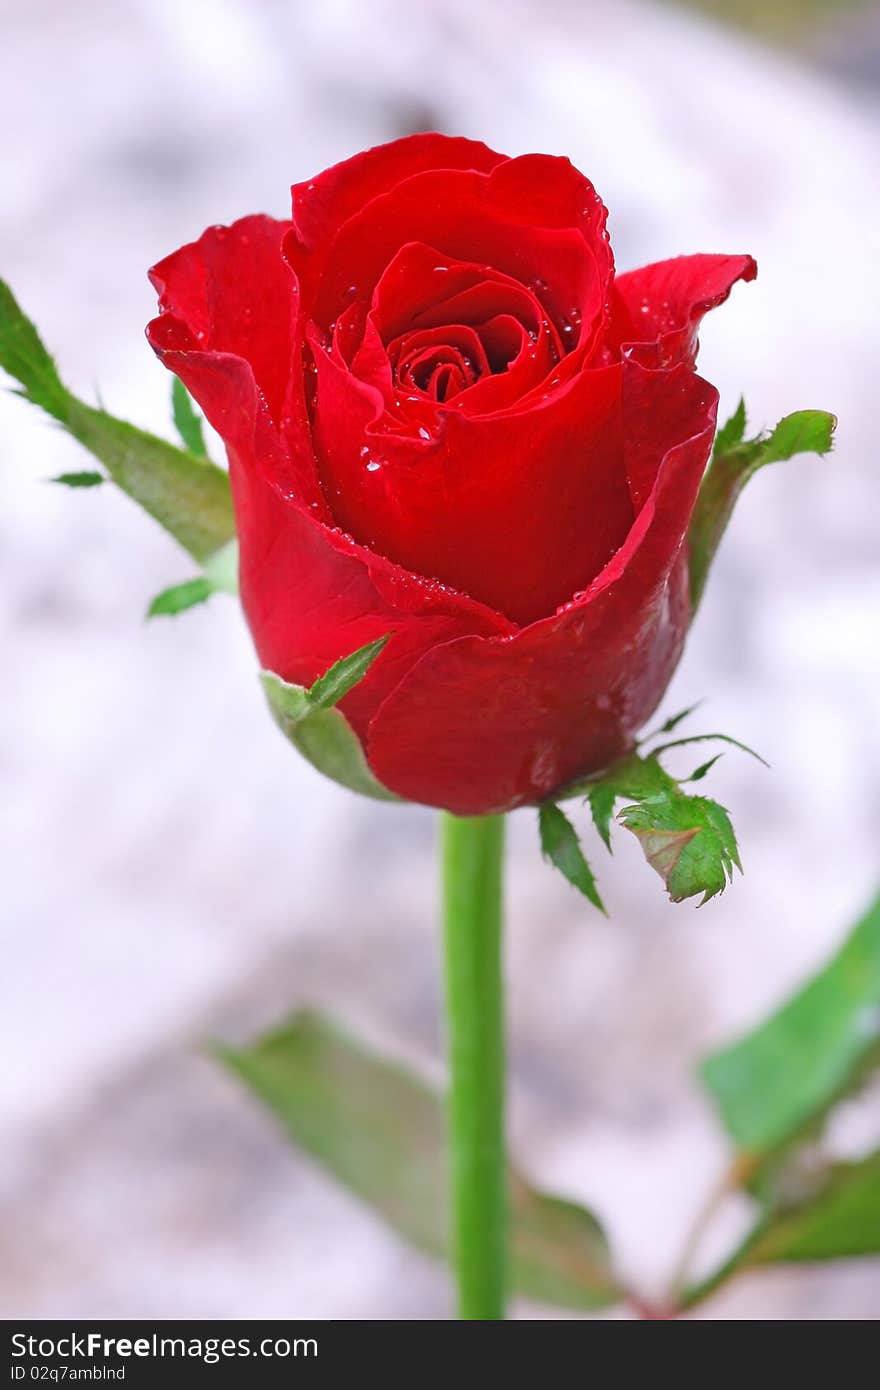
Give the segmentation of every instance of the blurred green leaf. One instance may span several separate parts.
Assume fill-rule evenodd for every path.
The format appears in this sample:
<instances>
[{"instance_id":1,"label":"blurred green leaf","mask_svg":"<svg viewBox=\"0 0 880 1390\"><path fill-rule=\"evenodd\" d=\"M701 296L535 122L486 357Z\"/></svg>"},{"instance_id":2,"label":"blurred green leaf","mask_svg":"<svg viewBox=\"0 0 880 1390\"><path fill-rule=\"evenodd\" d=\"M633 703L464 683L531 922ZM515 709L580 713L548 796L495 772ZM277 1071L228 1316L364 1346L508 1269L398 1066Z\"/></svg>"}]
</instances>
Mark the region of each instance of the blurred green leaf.
<instances>
[{"instance_id":1,"label":"blurred green leaf","mask_svg":"<svg viewBox=\"0 0 880 1390\"><path fill-rule=\"evenodd\" d=\"M147 617L164 616L174 616L206 601L215 591L211 582L206 576L200 576L168 588L155 597L148 608Z\"/></svg>"},{"instance_id":2,"label":"blurred green leaf","mask_svg":"<svg viewBox=\"0 0 880 1390\"><path fill-rule=\"evenodd\" d=\"M337 662L308 689L286 682L272 672L261 672L261 681L275 722L288 739L319 771L348 788L375 799L394 800L399 799L376 779L368 764L359 740L343 714L334 706L366 673L388 639L387 634Z\"/></svg>"},{"instance_id":3,"label":"blurred green leaf","mask_svg":"<svg viewBox=\"0 0 880 1390\"><path fill-rule=\"evenodd\" d=\"M85 471L67 472L54 477L49 481L74 488L89 488L101 485L106 481L105 476L101 473L96 471L84 470Z\"/></svg>"},{"instance_id":4,"label":"blurred green leaf","mask_svg":"<svg viewBox=\"0 0 880 1390\"><path fill-rule=\"evenodd\" d=\"M695 613L701 599L710 565L738 498L749 479L762 467L804 453L826 454L832 447L836 418L827 412L810 410L796 412L783 418L774 429L749 440L744 440L745 410L742 401L736 413L719 432L710 464L703 479L689 529L691 604Z\"/></svg>"},{"instance_id":5,"label":"blurred green leaf","mask_svg":"<svg viewBox=\"0 0 880 1390\"><path fill-rule=\"evenodd\" d=\"M174 424L185 447L190 453L198 457L207 458L207 453L204 438L201 418L196 411L189 393L181 380L175 375L172 379L172 409Z\"/></svg>"},{"instance_id":6,"label":"blurred green leaf","mask_svg":"<svg viewBox=\"0 0 880 1390\"><path fill-rule=\"evenodd\" d=\"M237 538L233 538L217 551L207 558L203 566L205 576L211 584L213 590L236 596L239 590L238 577L239 547Z\"/></svg>"},{"instance_id":7,"label":"blurred green leaf","mask_svg":"<svg viewBox=\"0 0 880 1390\"><path fill-rule=\"evenodd\" d=\"M880 894L829 963L762 1024L735 1043L713 1054L701 1065L701 1078L718 1106L724 1125L740 1150L759 1157L789 1142L822 1119L831 1105L860 1082L870 1068L880 1062Z\"/></svg>"},{"instance_id":8,"label":"blurred green leaf","mask_svg":"<svg viewBox=\"0 0 880 1390\"><path fill-rule=\"evenodd\" d=\"M812 1261L880 1254L880 1150L857 1162L836 1164L829 1167L820 1185L801 1202L775 1210L750 1239L746 1259L749 1265L799 1261Z\"/></svg>"},{"instance_id":9,"label":"blurred green leaf","mask_svg":"<svg viewBox=\"0 0 880 1390\"><path fill-rule=\"evenodd\" d=\"M681 1310L692 1309L735 1276L767 1265L855 1258L880 1254L880 1150L856 1162L829 1164L808 1182L801 1197L771 1204L738 1247L712 1273L685 1289L677 1304Z\"/></svg>"},{"instance_id":10,"label":"blurred green leaf","mask_svg":"<svg viewBox=\"0 0 880 1390\"><path fill-rule=\"evenodd\" d=\"M560 808L552 802L546 802L539 808L539 827L542 851L544 855L565 877L576 888L596 907L605 914L605 908L598 891L593 873L583 853L575 828Z\"/></svg>"},{"instance_id":11,"label":"blurred green leaf","mask_svg":"<svg viewBox=\"0 0 880 1390\"><path fill-rule=\"evenodd\" d=\"M276 1116L295 1142L326 1167L334 1177L384 1218L400 1236L436 1257L448 1257L448 1216L444 1110L442 1100L421 1080L368 1051L312 1013L301 1013L287 1026L245 1049L221 1049L221 1057ZM512 1283L518 1293L555 1306L586 1312L609 1306L619 1298L604 1234L592 1214L578 1205L538 1193L514 1173L510 1185L512 1227Z\"/></svg>"},{"instance_id":12,"label":"blurred green leaf","mask_svg":"<svg viewBox=\"0 0 880 1390\"><path fill-rule=\"evenodd\" d=\"M4 281L0 280L0 367L21 383L25 397L53 417L104 465L114 482L163 526L201 563L236 535L228 477L221 468L81 401L66 389L33 324L24 315Z\"/></svg>"}]
</instances>

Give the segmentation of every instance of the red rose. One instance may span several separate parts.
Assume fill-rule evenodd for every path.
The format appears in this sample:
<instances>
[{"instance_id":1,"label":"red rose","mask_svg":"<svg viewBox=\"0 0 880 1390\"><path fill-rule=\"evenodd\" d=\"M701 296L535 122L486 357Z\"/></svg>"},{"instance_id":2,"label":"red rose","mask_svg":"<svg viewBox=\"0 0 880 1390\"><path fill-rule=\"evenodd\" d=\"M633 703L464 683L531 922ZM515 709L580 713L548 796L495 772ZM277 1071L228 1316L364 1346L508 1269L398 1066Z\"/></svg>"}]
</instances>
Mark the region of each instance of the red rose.
<instances>
[{"instance_id":1,"label":"red rose","mask_svg":"<svg viewBox=\"0 0 880 1390\"><path fill-rule=\"evenodd\" d=\"M495 812L538 800L623 754L656 706L679 658L690 617L685 534L714 434L717 392L694 372L699 319L756 269L750 257L690 255L615 278L602 204L590 183L565 159L534 155L509 160L472 141L417 135L357 156L294 188L292 222L257 216L210 230L153 269L162 312L147 331L158 356L183 380L227 445L239 535L242 600L262 664L289 682L308 685L340 657L391 631L391 641L342 705L378 780L401 796L467 814Z\"/></svg>"}]
</instances>

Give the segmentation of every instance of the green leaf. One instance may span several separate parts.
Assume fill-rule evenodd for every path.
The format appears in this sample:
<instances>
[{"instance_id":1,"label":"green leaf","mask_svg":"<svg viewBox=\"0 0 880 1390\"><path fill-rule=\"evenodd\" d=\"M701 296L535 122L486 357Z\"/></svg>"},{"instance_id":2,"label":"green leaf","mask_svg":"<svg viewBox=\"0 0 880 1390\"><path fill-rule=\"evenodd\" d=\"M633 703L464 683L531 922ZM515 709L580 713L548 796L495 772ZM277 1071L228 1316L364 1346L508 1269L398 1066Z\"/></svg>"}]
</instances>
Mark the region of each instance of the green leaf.
<instances>
[{"instance_id":1,"label":"green leaf","mask_svg":"<svg viewBox=\"0 0 880 1390\"><path fill-rule=\"evenodd\" d=\"M105 477L102 473L95 471L79 471L77 472L67 472L53 477L50 481L73 488L89 488L97 486L105 482Z\"/></svg>"},{"instance_id":2,"label":"green leaf","mask_svg":"<svg viewBox=\"0 0 880 1390\"><path fill-rule=\"evenodd\" d=\"M336 663L308 689L286 682L272 672L261 672L261 680L273 717L284 734L318 770L350 789L379 800L395 800L399 799L377 780L369 767L360 742L342 712L333 707L364 675L388 639L387 635L368 644Z\"/></svg>"},{"instance_id":3,"label":"green leaf","mask_svg":"<svg viewBox=\"0 0 880 1390\"><path fill-rule=\"evenodd\" d=\"M748 1265L822 1260L880 1254L880 1154L879 1150L857 1162L836 1164L829 1167L818 1190L810 1191L804 1200L788 1207L780 1207L761 1223L749 1242L745 1259Z\"/></svg>"},{"instance_id":4,"label":"green leaf","mask_svg":"<svg viewBox=\"0 0 880 1390\"><path fill-rule=\"evenodd\" d=\"M700 906L722 891L732 879L734 867L741 870L737 844L729 816L724 807L706 797L690 796L679 793L622 808L618 818L639 840L647 861L664 879L671 901L677 902L702 894Z\"/></svg>"},{"instance_id":5,"label":"green leaf","mask_svg":"<svg viewBox=\"0 0 880 1390\"><path fill-rule=\"evenodd\" d=\"M390 632L367 644L348 656L337 661L324 675L314 682L308 693L310 702L314 709L327 709L335 705L357 684L363 679L372 663L389 640Z\"/></svg>"},{"instance_id":6,"label":"green leaf","mask_svg":"<svg viewBox=\"0 0 880 1390\"><path fill-rule=\"evenodd\" d=\"M603 782L589 788L587 795L594 823L596 828L610 853L612 849L610 827L617 793L612 785L607 782Z\"/></svg>"},{"instance_id":7,"label":"green leaf","mask_svg":"<svg viewBox=\"0 0 880 1390\"><path fill-rule=\"evenodd\" d=\"M236 596L239 590L238 577L239 547L238 539L234 538L206 559L203 566L205 576L210 582L214 590Z\"/></svg>"},{"instance_id":8,"label":"green leaf","mask_svg":"<svg viewBox=\"0 0 880 1390\"><path fill-rule=\"evenodd\" d=\"M551 802L545 802L539 809L539 829L543 854L565 877L576 888L596 907L602 912L606 911L598 891L594 876L584 855L575 829L559 806Z\"/></svg>"},{"instance_id":9,"label":"green leaf","mask_svg":"<svg viewBox=\"0 0 880 1390\"><path fill-rule=\"evenodd\" d=\"M743 441L747 421L744 397L741 396L734 413L718 431L713 448L713 455L725 453Z\"/></svg>"},{"instance_id":10,"label":"green leaf","mask_svg":"<svg viewBox=\"0 0 880 1390\"><path fill-rule=\"evenodd\" d=\"M654 747L651 751L651 756L656 757L673 748L686 746L695 743L710 741L721 741L746 753L755 759L765 767L769 768L767 761L752 748L740 741L728 735L718 732L706 734L688 736L670 741ZM717 757L711 761L717 761Z\"/></svg>"},{"instance_id":11,"label":"green leaf","mask_svg":"<svg viewBox=\"0 0 880 1390\"><path fill-rule=\"evenodd\" d=\"M738 498L749 479L762 467L805 453L826 454L831 449L836 418L827 412L811 410L797 412L783 418L773 430L749 440L744 440L745 414L744 405L719 432L710 464L703 479L689 529L691 601L695 613L701 599L710 565Z\"/></svg>"},{"instance_id":12,"label":"green leaf","mask_svg":"<svg viewBox=\"0 0 880 1390\"><path fill-rule=\"evenodd\" d=\"M195 410L190 396L182 381L175 376L172 380L172 409L174 424L185 447L191 454L203 458L207 457L201 418Z\"/></svg>"},{"instance_id":13,"label":"green leaf","mask_svg":"<svg viewBox=\"0 0 880 1390\"><path fill-rule=\"evenodd\" d=\"M658 735L666 734L673 731L677 726L683 722L701 706L706 701L700 700L667 719L654 734L649 734L639 741L643 743Z\"/></svg>"},{"instance_id":14,"label":"green leaf","mask_svg":"<svg viewBox=\"0 0 880 1390\"><path fill-rule=\"evenodd\" d=\"M724 756L723 753L718 753L695 769L684 781L692 782L702 780L716 763Z\"/></svg>"},{"instance_id":15,"label":"green leaf","mask_svg":"<svg viewBox=\"0 0 880 1390\"><path fill-rule=\"evenodd\" d=\"M733 869L741 867L735 836L726 810L713 800L684 793L680 784L660 765L659 754L672 747L716 736L733 743L726 736L709 735L674 741L647 754L632 753L581 789L586 792L596 828L610 849L610 819L617 800L629 801L618 814L619 823L638 838L648 863L661 875L673 902L702 895L701 905L723 890L732 877ZM704 764L691 777L702 778L717 758Z\"/></svg>"},{"instance_id":16,"label":"green leaf","mask_svg":"<svg viewBox=\"0 0 880 1390\"><path fill-rule=\"evenodd\" d=\"M740 1150L761 1158L817 1126L831 1106L861 1081L871 1067L880 1063L880 894L836 954L815 976L764 1022L735 1043L713 1054L700 1067L701 1078L718 1106L725 1127Z\"/></svg>"},{"instance_id":17,"label":"green leaf","mask_svg":"<svg viewBox=\"0 0 880 1390\"><path fill-rule=\"evenodd\" d=\"M336 1179L383 1217L400 1236L434 1256L447 1258L449 1219L446 1172L444 1103L424 1082L363 1048L314 1014L301 1012L290 1024L246 1049L222 1049L220 1056L274 1114L297 1144L328 1169ZM539 1193L513 1172L510 1180L512 1235L512 1285L518 1293L557 1306L587 1313L610 1305L620 1298L603 1233L593 1214L576 1204Z\"/></svg>"},{"instance_id":18,"label":"green leaf","mask_svg":"<svg viewBox=\"0 0 880 1390\"><path fill-rule=\"evenodd\" d=\"M21 383L25 397L52 416L105 466L113 481L162 525L197 561L204 561L236 535L227 473L206 459L199 458L78 399L66 389L33 324L25 317L5 282L0 279L0 367Z\"/></svg>"},{"instance_id":19,"label":"green leaf","mask_svg":"<svg viewBox=\"0 0 880 1390\"><path fill-rule=\"evenodd\" d=\"M736 1249L708 1275L686 1289L678 1303L679 1310L690 1310L733 1277L766 1265L854 1258L880 1254L880 1150L856 1162L831 1164L807 1177L801 1194L768 1208Z\"/></svg>"},{"instance_id":20,"label":"green leaf","mask_svg":"<svg viewBox=\"0 0 880 1390\"><path fill-rule=\"evenodd\" d=\"M164 590L152 600L147 613L148 618L163 615L175 615L204 602L215 592L214 586L206 576L200 576Z\"/></svg>"}]
</instances>

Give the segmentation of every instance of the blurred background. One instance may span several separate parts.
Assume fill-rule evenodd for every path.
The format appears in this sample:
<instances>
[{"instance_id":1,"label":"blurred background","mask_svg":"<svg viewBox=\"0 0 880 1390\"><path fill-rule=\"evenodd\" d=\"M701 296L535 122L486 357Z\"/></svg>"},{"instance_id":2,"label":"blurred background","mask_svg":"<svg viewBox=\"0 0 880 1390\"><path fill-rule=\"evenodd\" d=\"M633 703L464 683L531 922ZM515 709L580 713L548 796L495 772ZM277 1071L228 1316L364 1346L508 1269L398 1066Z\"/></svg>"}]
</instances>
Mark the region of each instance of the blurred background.
<instances>
[{"instance_id":1,"label":"blurred background","mask_svg":"<svg viewBox=\"0 0 880 1390\"><path fill-rule=\"evenodd\" d=\"M725 417L743 390L756 429L799 407L827 407L841 417L836 453L769 469L747 489L665 710L708 697L701 719L758 747L773 770L729 754L713 773L711 793L732 809L747 874L704 911L669 906L634 842L619 832L614 858L589 839L611 921L601 920L539 857L533 813L512 817L508 951L512 1139L521 1163L536 1179L598 1208L629 1276L651 1293L667 1276L687 1224L725 1163L725 1143L693 1076L697 1057L756 1019L827 955L875 887L880 820L878 475L876 417L880 4L798 0L600 3L596 0L371 0L79 0L2 0L0 270L39 325L71 386L147 427L170 433L169 380L142 340L154 303L145 268L209 224L258 210L287 215L289 184L368 145L426 127L483 139L503 152L564 152L593 179L611 210L612 239L620 268L690 251L753 252L761 275L705 323L700 370L720 386ZM264 711L248 639L235 605L221 596L177 620L142 621L153 594L192 573L185 555L115 489L73 493L42 481L88 460L29 406L1 396L3 716L0 726L4 1064L0 1077L0 1315L42 1317L446 1319L452 1311L445 1271L413 1253L282 1139L269 1116L206 1056L209 1039L245 1040L310 1001L372 1041L436 1070L441 1057L432 814L369 804L324 781L286 746ZM878 1315L877 1264L855 1262L750 1276L708 1305L703 1317L724 1319L867 1319Z\"/></svg>"}]
</instances>

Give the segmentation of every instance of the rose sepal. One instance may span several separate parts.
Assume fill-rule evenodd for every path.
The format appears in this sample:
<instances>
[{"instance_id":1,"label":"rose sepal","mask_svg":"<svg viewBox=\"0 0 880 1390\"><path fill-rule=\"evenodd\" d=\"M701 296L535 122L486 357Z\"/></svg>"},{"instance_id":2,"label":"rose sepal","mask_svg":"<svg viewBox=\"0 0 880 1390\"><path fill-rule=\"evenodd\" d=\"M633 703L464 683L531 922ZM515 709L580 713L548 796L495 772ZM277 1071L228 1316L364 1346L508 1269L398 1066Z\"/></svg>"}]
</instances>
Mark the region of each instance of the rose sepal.
<instances>
[{"instance_id":1,"label":"rose sepal","mask_svg":"<svg viewBox=\"0 0 880 1390\"><path fill-rule=\"evenodd\" d=\"M702 481L688 531L690 590L692 617L696 612L703 594L709 569L739 497L749 480L763 467L802 454L826 455L832 449L837 420L833 414L819 410L801 410L783 417L772 431L765 431L750 439L745 439L746 421L745 401L741 398L735 412L717 433L710 462Z\"/></svg>"},{"instance_id":2,"label":"rose sepal","mask_svg":"<svg viewBox=\"0 0 880 1390\"><path fill-rule=\"evenodd\" d=\"M716 753L684 777L674 778L659 761L667 751L697 743L722 742L742 750L767 765L758 753L735 738L719 732L665 739L697 706L692 707L672 717L608 768L567 788L539 808L539 825L543 855L595 906L605 912L592 871L583 852L575 826L557 804L559 800L580 797L589 805L593 823L606 847L611 850L611 823L617 802L625 802L614 819L637 838L649 865L661 876L673 903L698 896L700 907L725 889L736 870L743 871L738 846L728 810L710 798L685 791L685 784L701 781L723 754Z\"/></svg>"},{"instance_id":3,"label":"rose sepal","mask_svg":"<svg viewBox=\"0 0 880 1390\"><path fill-rule=\"evenodd\" d=\"M388 640L388 634L364 646L336 663L308 688L286 682L273 672L262 671L260 678L273 718L284 735L317 770L349 789L377 800L396 801L401 800L377 779L369 767L359 739L337 704L363 677Z\"/></svg>"}]
</instances>

